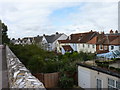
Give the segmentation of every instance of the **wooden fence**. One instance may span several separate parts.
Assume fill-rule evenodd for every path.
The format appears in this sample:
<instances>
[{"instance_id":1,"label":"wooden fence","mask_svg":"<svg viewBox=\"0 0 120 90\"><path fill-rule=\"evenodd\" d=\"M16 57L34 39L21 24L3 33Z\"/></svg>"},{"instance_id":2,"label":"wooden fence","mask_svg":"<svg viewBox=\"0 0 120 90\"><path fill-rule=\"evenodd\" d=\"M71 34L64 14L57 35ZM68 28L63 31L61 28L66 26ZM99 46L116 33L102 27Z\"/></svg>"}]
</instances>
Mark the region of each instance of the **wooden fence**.
<instances>
[{"instance_id":1,"label":"wooden fence","mask_svg":"<svg viewBox=\"0 0 120 90\"><path fill-rule=\"evenodd\" d=\"M58 72L54 72L56 73L38 73L33 75L37 78L44 84L45 88L53 88L58 87L58 83L60 75L60 73ZM77 86L78 82L78 75L76 71L73 76L70 77L74 77L73 78L75 82L74 82ZM68 75L69 77L69 72Z\"/></svg>"},{"instance_id":2,"label":"wooden fence","mask_svg":"<svg viewBox=\"0 0 120 90\"><path fill-rule=\"evenodd\" d=\"M59 72L54 72L56 73L47 73L43 74L45 73L38 73L33 75L38 78L43 84L44 82L45 87L48 88L53 88L58 86L59 76Z\"/></svg>"}]
</instances>

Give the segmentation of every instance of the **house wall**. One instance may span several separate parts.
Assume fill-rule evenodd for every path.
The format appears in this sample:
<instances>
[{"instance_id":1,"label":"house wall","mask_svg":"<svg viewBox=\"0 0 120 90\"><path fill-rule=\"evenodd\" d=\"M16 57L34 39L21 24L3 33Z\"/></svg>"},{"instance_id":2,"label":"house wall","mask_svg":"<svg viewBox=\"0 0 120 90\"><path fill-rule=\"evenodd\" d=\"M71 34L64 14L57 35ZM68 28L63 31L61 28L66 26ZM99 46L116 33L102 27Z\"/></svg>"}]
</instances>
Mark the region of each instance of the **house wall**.
<instances>
[{"instance_id":1,"label":"house wall","mask_svg":"<svg viewBox=\"0 0 120 90\"><path fill-rule=\"evenodd\" d=\"M48 50L48 43L45 37L43 36L42 40L41 45L43 49Z\"/></svg>"},{"instance_id":2,"label":"house wall","mask_svg":"<svg viewBox=\"0 0 120 90\"><path fill-rule=\"evenodd\" d=\"M71 43L69 44L75 52L76 50L77 52L77 44L75 43Z\"/></svg>"},{"instance_id":3,"label":"house wall","mask_svg":"<svg viewBox=\"0 0 120 90\"><path fill-rule=\"evenodd\" d=\"M78 52L82 51L88 53L95 53L96 51L96 45L94 44L87 44L84 43L84 48L82 43L78 43L77 46L77 50ZM93 45L94 45L94 49L93 46Z\"/></svg>"},{"instance_id":4,"label":"house wall","mask_svg":"<svg viewBox=\"0 0 120 90\"><path fill-rule=\"evenodd\" d=\"M64 54L65 54L65 49L64 51L63 46L61 49L61 53Z\"/></svg>"},{"instance_id":5,"label":"house wall","mask_svg":"<svg viewBox=\"0 0 120 90\"><path fill-rule=\"evenodd\" d=\"M102 45L102 48L104 49L100 49L100 45L96 45L96 51L97 53L102 52L108 52L109 50L109 46L107 45Z\"/></svg>"},{"instance_id":6,"label":"house wall","mask_svg":"<svg viewBox=\"0 0 120 90\"><path fill-rule=\"evenodd\" d=\"M109 45L109 51L111 51L120 50L120 45ZM115 49L111 49L111 46L115 47L113 48Z\"/></svg>"},{"instance_id":7,"label":"house wall","mask_svg":"<svg viewBox=\"0 0 120 90\"><path fill-rule=\"evenodd\" d=\"M78 86L79 86L83 88L96 88L97 84L96 80L97 82L97 78L98 79L102 80L102 88L108 88L108 78L112 79L117 81L120 80L119 78L114 76L110 75L100 72L87 68L86 67L78 66Z\"/></svg>"},{"instance_id":8,"label":"house wall","mask_svg":"<svg viewBox=\"0 0 120 90\"><path fill-rule=\"evenodd\" d=\"M57 50L57 45L58 47L57 43L58 45L57 41L60 40L66 40L67 39L67 35L64 34L62 35L56 40L52 43L52 49L53 51Z\"/></svg>"},{"instance_id":9,"label":"house wall","mask_svg":"<svg viewBox=\"0 0 120 90\"><path fill-rule=\"evenodd\" d=\"M71 45L68 43L61 43L57 42L57 52L59 53L63 53L65 51L62 50L62 46L65 45ZM60 48L61 48L61 49L60 50Z\"/></svg>"},{"instance_id":10,"label":"house wall","mask_svg":"<svg viewBox=\"0 0 120 90\"><path fill-rule=\"evenodd\" d=\"M13 44L17 45L20 44L20 43L21 42L17 41Z\"/></svg>"},{"instance_id":11,"label":"house wall","mask_svg":"<svg viewBox=\"0 0 120 90\"><path fill-rule=\"evenodd\" d=\"M90 80L91 82L90 74L90 70L89 69L78 66L78 86L80 86L82 88L90 88Z\"/></svg>"}]
</instances>

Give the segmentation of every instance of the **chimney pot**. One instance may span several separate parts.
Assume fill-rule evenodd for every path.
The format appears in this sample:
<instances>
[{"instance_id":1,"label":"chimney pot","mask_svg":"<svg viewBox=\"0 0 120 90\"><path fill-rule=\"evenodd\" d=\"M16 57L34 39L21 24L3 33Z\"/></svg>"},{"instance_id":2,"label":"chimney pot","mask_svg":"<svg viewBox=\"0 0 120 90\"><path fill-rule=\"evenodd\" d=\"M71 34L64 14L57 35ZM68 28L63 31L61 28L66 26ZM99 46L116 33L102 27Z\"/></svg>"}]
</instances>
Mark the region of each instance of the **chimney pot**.
<instances>
[{"instance_id":1,"label":"chimney pot","mask_svg":"<svg viewBox=\"0 0 120 90\"><path fill-rule=\"evenodd\" d=\"M110 30L110 34L113 34L114 33L112 29Z\"/></svg>"},{"instance_id":2,"label":"chimney pot","mask_svg":"<svg viewBox=\"0 0 120 90\"><path fill-rule=\"evenodd\" d=\"M115 33L118 33L118 30L116 30Z\"/></svg>"},{"instance_id":3,"label":"chimney pot","mask_svg":"<svg viewBox=\"0 0 120 90\"><path fill-rule=\"evenodd\" d=\"M56 34L59 34L57 31Z\"/></svg>"}]
</instances>

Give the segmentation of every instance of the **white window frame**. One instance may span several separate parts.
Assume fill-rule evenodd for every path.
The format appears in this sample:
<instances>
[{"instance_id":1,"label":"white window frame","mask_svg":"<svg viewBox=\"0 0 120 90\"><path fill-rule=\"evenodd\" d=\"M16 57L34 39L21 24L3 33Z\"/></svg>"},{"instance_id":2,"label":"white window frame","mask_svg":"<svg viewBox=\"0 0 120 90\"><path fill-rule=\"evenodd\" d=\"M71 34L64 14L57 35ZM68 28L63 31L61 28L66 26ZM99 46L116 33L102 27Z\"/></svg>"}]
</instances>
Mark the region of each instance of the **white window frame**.
<instances>
[{"instance_id":1,"label":"white window frame","mask_svg":"<svg viewBox=\"0 0 120 90\"><path fill-rule=\"evenodd\" d=\"M83 49L85 47L84 43L83 45Z\"/></svg>"},{"instance_id":2,"label":"white window frame","mask_svg":"<svg viewBox=\"0 0 120 90\"><path fill-rule=\"evenodd\" d=\"M92 45L93 48L95 48L95 45Z\"/></svg>"},{"instance_id":3,"label":"white window frame","mask_svg":"<svg viewBox=\"0 0 120 90\"><path fill-rule=\"evenodd\" d=\"M108 48L106 44L104 47L104 50L108 50Z\"/></svg>"},{"instance_id":4,"label":"white window frame","mask_svg":"<svg viewBox=\"0 0 120 90\"><path fill-rule=\"evenodd\" d=\"M97 90L102 90L103 86L103 80L99 78L96 78L96 86ZM97 88L97 80L101 80L101 88Z\"/></svg>"},{"instance_id":5,"label":"white window frame","mask_svg":"<svg viewBox=\"0 0 120 90\"><path fill-rule=\"evenodd\" d=\"M103 45L99 45L99 50L103 50ZM101 47L102 47L102 48L101 49Z\"/></svg>"},{"instance_id":6,"label":"white window frame","mask_svg":"<svg viewBox=\"0 0 120 90\"><path fill-rule=\"evenodd\" d=\"M111 50L114 50L114 46L112 44L111 49ZM112 48L113 46L113 49Z\"/></svg>"},{"instance_id":7,"label":"white window frame","mask_svg":"<svg viewBox=\"0 0 120 90\"><path fill-rule=\"evenodd\" d=\"M106 80L112 79L110 80L114 80L114 86L110 85L109 86L109 81L108 83L108 87L111 87L115 89L116 90L120 90L120 88L117 88L117 84L115 83L119 82L120 83L119 79L118 81L111 78L109 78ZM109 88L107 89L109 90Z\"/></svg>"},{"instance_id":8,"label":"white window frame","mask_svg":"<svg viewBox=\"0 0 120 90\"><path fill-rule=\"evenodd\" d=\"M88 48L90 48L90 45L88 43Z\"/></svg>"}]
</instances>

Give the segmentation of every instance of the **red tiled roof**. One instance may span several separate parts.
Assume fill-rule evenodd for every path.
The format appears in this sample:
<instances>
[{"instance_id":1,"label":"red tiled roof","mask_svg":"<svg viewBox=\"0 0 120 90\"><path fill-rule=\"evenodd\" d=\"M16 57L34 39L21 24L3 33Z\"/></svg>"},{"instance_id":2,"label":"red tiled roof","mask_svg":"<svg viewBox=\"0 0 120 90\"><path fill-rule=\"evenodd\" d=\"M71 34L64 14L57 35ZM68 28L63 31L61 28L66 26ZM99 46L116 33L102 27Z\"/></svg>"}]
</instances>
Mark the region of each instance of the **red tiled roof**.
<instances>
[{"instance_id":1,"label":"red tiled roof","mask_svg":"<svg viewBox=\"0 0 120 90\"><path fill-rule=\"evenodd\" d=\"M71 41L67 40L58 40L59 43L69 43Z\"/></svg>"},{"instance_id":2,"label":"red tiled roof","mask_svg":"<svg viewBox=\"0 0 120 90\"><path fill-rule=\"evenodd\" d=\"M61 46L63 47L65 51L73 51L73 50L70 45L63 45L65 46Z\"/></svg>"},{"instance_id":3,"label":"red tiled roof","mask_svg":"<svg viewBox=\"0 0 120 90\"><path fill-rule=\"evenodd\" d=\"M71 41L69 42L74 43L86 43L98 34L98 32L88 32L86 33L82 33L76 34L72 34L71 39Z\"/></svg>"},{"instance_id":4,"label":"red tiled roof","mask_svg":"<svg viewBox=\"0 0 120 90\"><path fill-rule=\"evenodd\" d=\"M120 45L120 35L107 35L102 38L99 38L98 42L96 43L98 44L111 45Z\"/></svg>"},{"instance_id":5,"label":"red tiled roof","mask_svg":"<svg viewBox=\"0 0 120 90\"><path fill-rule=\"evenodd\" d=\"M103 50L105 51L97 51L97 54L100 54L110 52L106 50L107 51Z\"/></svg>"},{"instance_id":6,"label":"red tiled roof","mask_svg":"<svg viewBox=\"0 0 120 90\"><path fill-rule=\"evenodd\" d=\"M89 31L91 32L82 33L72 34L70 35L70 39L64 40L58 40L59 43L86 43L96 36L98 33L99 32L95 32Z\"/></svg>"},{"instance_id":7,"label":"red tiled roof","mask_svg":"<svg viewBox=\"0 0 120 90\"><path fill-rule=\"evenodd\" d=\"M97 42L97 36L93 37L90 41L86 42L89 44L96 44Z\"/></svg>"}]
</instances>

